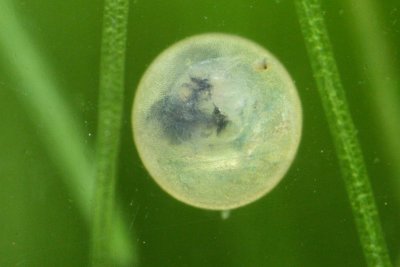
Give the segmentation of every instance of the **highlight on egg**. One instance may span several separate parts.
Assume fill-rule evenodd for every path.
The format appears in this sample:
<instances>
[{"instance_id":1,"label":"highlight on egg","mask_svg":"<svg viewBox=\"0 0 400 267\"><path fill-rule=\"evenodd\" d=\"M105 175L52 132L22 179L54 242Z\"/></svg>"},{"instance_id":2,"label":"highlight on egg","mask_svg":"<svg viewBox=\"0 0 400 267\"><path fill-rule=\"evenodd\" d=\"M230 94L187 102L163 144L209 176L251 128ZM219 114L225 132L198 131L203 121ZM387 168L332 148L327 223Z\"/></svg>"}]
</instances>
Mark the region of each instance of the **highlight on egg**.
<instances>
[{"instance_id":1,"label":"highlight on egg","mask_svg":"<svg viewBox=\"0 0 400 267\"><path fill-rule=\"evenodd\" d=\"M215 33L208 33L187 38L169 47L152 62L141 79L136 92L132 114L132 124L135 144L142 162L153 179L167 192L175 198L187 204L200 208L216 210L229 210L251 203L271 191L282 179L293 161L301 138L302 122L302 110L296 87L283 65L269 51L252 41L235 35Z\"/></svg>"}]
</instances>

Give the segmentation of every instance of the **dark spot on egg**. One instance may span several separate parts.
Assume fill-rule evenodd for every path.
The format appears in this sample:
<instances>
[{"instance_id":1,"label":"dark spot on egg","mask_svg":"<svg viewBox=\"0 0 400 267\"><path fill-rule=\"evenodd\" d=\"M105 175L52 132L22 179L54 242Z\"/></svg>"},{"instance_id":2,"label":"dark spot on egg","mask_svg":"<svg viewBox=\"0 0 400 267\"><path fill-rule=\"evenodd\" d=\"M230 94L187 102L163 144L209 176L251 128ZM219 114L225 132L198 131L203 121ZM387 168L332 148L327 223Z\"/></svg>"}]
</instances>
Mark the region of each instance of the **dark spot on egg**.
<instances>
[{"instance_id":1,"label":"dark spot on egg","mask_svg":"<svg viewBox=\"0 0 400 267\"><path fill-rule=\"evenodd\" d=\"M267 64L267 59L265 58L261 58L263 59L257 60L254 64L254 68L258 71L266 71L269 67L268 62Z\"/></svg>"}]
</instances>

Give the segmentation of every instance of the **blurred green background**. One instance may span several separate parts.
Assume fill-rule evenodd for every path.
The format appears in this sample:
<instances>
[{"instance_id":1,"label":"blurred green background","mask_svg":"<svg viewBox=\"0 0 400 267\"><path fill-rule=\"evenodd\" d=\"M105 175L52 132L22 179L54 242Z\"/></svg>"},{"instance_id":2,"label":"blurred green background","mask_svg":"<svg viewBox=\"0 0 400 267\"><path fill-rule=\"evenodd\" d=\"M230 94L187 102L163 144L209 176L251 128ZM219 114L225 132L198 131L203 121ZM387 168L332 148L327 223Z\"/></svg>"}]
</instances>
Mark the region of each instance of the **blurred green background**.
<instances>
[{"instance_id":1,"label":"blurred green background","mask_svg":"<svg viewBox=\"0 0 400 267\"><path fill-rule=\"evenodd\" d=\"M117 194L126 228L125 237L135 245L139 266L366 266L364 260L332 142L308 61L293 2L284 0L185 1L181 0L159 1L131 0L127 52L125 106L117 190ZM91 176L87 174L87 166L71 154L75 160L68 167L58 147L74 147L68 133L55 135L62 125L77 135L79 148L91 164L96 137L100 45L103 2L98 0L84 1L34 0L0 0L0 266L85 266L89 265L90 237L89 213L82 204L91 193ZM135 89L144 70L162 50L182 38L203 32L223 32L241 35L259 43L276 55L287 68L297 85L303 106L304 118L303 138L295 161L283 181L269 194L257 202L233 211L228 219L223 220L220 213L193 208L177 201L166 194L151 180L139 159L133 143L130 116ZM400 267L400 130L400 11L399 0L331 1L326 0L322 2L335 54L370 176L391 258ZM73 122L56 120L59 113L69 113ZM53 102L54 96L41 90L45 84L62 102ZM29 49L37 52L37 57L30 57ZM40 82L30 88L31 80ZM38 108L47 111L39 115ZM45 71L36 71L41 65ZM17 22L21 27L12 27ZM61 105L67 109L58 110Z\"/></svg>"}]
</instances>

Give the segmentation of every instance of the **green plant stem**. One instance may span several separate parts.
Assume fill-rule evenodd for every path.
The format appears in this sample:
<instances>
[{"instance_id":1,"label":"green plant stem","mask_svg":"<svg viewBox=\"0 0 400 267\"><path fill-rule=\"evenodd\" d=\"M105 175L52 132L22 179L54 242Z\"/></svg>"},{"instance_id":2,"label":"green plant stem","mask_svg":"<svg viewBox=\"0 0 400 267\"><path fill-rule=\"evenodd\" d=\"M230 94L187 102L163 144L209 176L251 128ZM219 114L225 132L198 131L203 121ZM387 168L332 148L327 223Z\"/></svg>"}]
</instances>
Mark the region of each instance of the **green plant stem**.
<instances>
[{"instance_id":1,"label":"green plant stem","mask_svg":"<svg viewBox=\"0 0 400 267\"><path fill-rule=\"evenodd\" d=\"M377 121L382 134L382 142L385 146L385 151L392 163L387 167L392 169L395 177L393 187L398 194L394 195L400 204L400 140L399 136L400 132L400 100L399 96L400 86L400 81L398 74L400 70L399 67L392 58L395 53L395 49L390 44L389 38L384 30L386 25L383 25L382 13L376 1L370 0L364 0L362 1L345 1L352 15L351 25L354 26L357 45L361 51L361 60L365 62L363 65L368 78L366 89L369 90L369 98L374 106L373 109L377 116Z\"/></svg>"},{"instance_id":2,"label":"green plant stem","mask_svg":"<svg viewBox=\"0 0 400 267\"><path fill-rule=\"evenodd\" d=\"M96 161L96 182L93 215L94 216L92 238L92 266L114 266L113 257L116 248L112 246L112 230L114 226L115 205L114 203L117 162L120 142L120 131L122 122L124 87L125 57L126 47L129 0L105 0L103 20L103 26L101 50L99 104Z\"/></svg>"},{"instance_id":3,"label":"green plant stem","mask_svg":"<svg viewBox=\"0 0 400 267\"><path fill-rule=\"evenodd\" d=\"M330 43L319 0L296 0L296 7L301 26L316 82L329 125L331 133L333 137L348 195L351 205L360 239L368 266L391 266L385 242L379 220L378 213L357 136L357 132L352 120L339 74Z\"/></svg>"},{"instance_id":4,"label":"green plant stem","mask_svg":"<svg viewBox=\"0 0 400 267\"><path fill-rule=\"evenodd\" d=\"M92 224L91 203L93 199L94 183L92 152L85 143L86 135L83 131L68 104L59 92L65 91L59 85L54 70L46 60L45 54L37 47L21 23L13 5L14 1L2 0L0 4L0 25L6 25L0 29L0 57L4 58L9 64L10 69L18 86L13 89L23 103L23 107L27 108L26 112L38 127L36 130L42 133L41 137L46 149L58 168L62 171L64 182L88 226ZM123 266L132 266L136 262L135 247L130 238L132 234L117 208L115 215L115 224L112 230L111 246L115 247L114 261Z\"/></svg>"}]
</instances>

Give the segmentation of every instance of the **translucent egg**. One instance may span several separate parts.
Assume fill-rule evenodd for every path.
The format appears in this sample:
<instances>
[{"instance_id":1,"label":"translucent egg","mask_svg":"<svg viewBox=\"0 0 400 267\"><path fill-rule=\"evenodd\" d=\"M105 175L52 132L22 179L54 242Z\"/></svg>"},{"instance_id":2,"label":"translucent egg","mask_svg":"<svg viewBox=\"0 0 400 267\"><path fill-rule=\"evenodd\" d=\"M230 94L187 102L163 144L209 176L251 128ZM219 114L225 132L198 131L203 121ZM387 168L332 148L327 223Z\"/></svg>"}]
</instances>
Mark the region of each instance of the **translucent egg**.
<instances>
[{"instance_id":1,"label":"translucent egg","mask_svg":"<svg viewBox=\"0 0 400 267\"><path fill-rule=\"evenodd\" d=\"M149 67L140 81L135 97L132 117L134 137L138 152L143 163L152 177L164 190L177 199L192 206L215 210L228 210L245 205L258 199L273 189L283 177L294 159L300 141L302 124L302 111L297 91L289 75L281 63L268 51L252 41L234 35L210 33L187 38L173 45L160 54Z\"/></svg>"}]
</instances>

